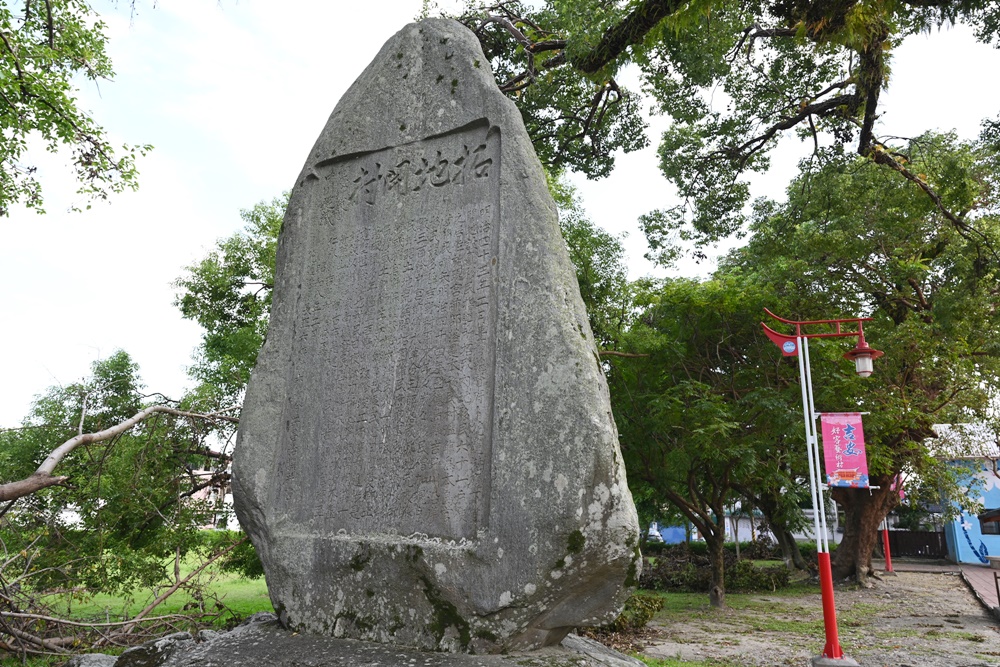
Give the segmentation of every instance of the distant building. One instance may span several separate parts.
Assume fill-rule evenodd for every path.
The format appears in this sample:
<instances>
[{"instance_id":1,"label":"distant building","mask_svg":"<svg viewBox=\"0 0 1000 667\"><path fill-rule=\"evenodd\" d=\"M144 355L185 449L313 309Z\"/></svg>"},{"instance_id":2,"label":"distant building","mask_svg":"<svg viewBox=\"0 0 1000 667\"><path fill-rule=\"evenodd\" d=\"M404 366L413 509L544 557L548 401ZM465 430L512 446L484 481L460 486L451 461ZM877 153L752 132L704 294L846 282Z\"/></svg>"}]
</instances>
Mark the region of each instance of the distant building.
<instances>
[{"instance_id":1,"label":"distant building","mask_svg":"<svg viewBox=\"0 0 1000 667\"><path fill-rule=\"evenodd\" d=\"M934 430L939 434L935 446L935 456L946 460L959 471L961 486L983 506L983 511L975 515L962 511L960 516L945 525L945 536L950 560L961 563L988 563L988 556L1000 556L1000 471L998 467L1000 453L995 432L982 425L973 424L969 425L935 425Z\"/></svg>"},{"instance_id":2,"label":"distant building","mask_svg":"<svg viewBox=\"0 0 1000 667\"><path fill-rule=\"evenodd\" d=\"M214 483L208 484L191 494L190 499L195 502L201 502L214 509L211 520L201 528L210 529L223 529L238 530L239 526L233 508L231 485L228 480L223 483ZM214 478L217 473L209 470L194 470L191 474L195 480L199 480L204 483L213 482Z\"/></svg>"}]
</instances>

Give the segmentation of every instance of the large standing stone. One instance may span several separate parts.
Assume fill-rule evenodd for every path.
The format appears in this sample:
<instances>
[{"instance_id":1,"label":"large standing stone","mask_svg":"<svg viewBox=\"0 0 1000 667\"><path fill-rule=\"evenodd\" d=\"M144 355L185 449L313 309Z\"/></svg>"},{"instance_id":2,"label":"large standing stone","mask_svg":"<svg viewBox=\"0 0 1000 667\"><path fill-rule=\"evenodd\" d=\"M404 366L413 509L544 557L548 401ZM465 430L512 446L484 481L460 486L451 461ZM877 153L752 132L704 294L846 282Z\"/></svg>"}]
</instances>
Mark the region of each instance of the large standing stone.
<instances>
[{"instance_id":1,"label":"large standing stone","mask_svg":"<svg viewBox=\"0 0 1000 667\"><path fill-rule=\"evenodd\" d=\"M499 92L477 41L467 29L449 20L425 20L395 34L337 105L295 185L280 237L270 330L247 391L234 467L236 510L264 563L271 599L285 626L308 631L440 650L495 651L555 644L572 628L611 620L637 568L637 518L627 486L599 359L544 177L515 106Z\"/></svg>"}]
</instances>

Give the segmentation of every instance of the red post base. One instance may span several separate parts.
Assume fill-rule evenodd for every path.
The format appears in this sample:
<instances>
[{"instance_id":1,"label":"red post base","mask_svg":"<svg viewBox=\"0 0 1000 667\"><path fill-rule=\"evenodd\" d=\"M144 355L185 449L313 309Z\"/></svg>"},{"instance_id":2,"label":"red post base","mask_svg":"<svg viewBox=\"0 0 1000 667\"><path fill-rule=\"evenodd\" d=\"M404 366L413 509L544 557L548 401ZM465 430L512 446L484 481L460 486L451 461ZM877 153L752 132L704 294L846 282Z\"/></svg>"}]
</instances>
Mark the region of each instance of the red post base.
<instances>
[{"instance_id":1,"label":"red post base","mask_svg":"<svg viewBox=\"0 0 1000 667\"><path fill-rule=\"evenodd\" d=\"M839 637L836 613L830 556L828 552L817 553L818 559L826 641L822 657L838 659L843 658L844 655L839 643Z\"/></svg>"},{"instance_id":2,"label":"red post base","mask_svg":"<svg viewBox=\"0 0 1000 667\"><path fill-rule=\"evenodd\" d=\"M883 536L883 546L885 558L885 572L889 573L893 573L888 534L888 529L882 530Z\"/></svg>"}]
</instances>

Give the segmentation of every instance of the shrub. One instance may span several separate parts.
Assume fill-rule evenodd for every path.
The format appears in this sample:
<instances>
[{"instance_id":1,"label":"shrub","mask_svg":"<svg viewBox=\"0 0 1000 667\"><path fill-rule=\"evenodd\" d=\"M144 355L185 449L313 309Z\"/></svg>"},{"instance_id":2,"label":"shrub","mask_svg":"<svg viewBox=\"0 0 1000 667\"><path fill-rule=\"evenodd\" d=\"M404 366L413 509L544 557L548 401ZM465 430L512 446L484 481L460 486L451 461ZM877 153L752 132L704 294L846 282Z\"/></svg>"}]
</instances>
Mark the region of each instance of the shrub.
<instances>
[{"instance_id":1,"label":"shrub","mask_svg":"<svg viewBox=\"0 0 1000 667\"><path fill-rule=\"evenodd\" d=\"M641 631L664 605L663 599L658 596L636 590L628 599L618 617L611 623L600 628L601 631L618 633L633 634Z\"/></svg>"},{"instance_id":2,"label":"shrub","mask_svg":"<svg viewBox=\"0 0 1000 667\"><path fill-rule=\"evenodd\" d=\"M757 540L747 543L745 542L741 543L741 555L745 558L756 560L763 560L776 558L780 558L780 550L773 538L766 534L761 534Z\"/></svg>"},{"instance_id":3,"label":"shrub","mask_svg":"<svg viewBox=\"0 0 1000 667\"><path fill-rule=\"evenodd\" d=\"M732 567L727 567L725 575L725 587L728 592L756 592L773 591L788 586L790 579L790 571L783 566L767 567L758 567L748 560L739 560Z\"/></svg>"},{"instance_id":4,"label":"shrub","mask_svg":"<svg viewBox=\"0 0 1000 667\"><path fill-rule=\"evenodd\" d=\"M689 549L684 545L670 545L658 554L654 564L645 567L639 581L640 588L651 590L705 592L711 588L711 564L704 550ZM757 567L749 560L736 558L734 551L726 550L724 554L725 589L734 592L772 591L787 586L790 580L790 573L782 564L771 567Z\"/></svg>"},{"instance_id":5,"label":"shrub","mask_svg":"<svg viewBox=\"0 0 1000 667\"><path fill-rule=\"evenodd\" d=\"M708 551L707 544L701 541L693 541L689 543L667 544L660 542L647 542L641 545L641 550L644 556L658 556L664 553L668 554L683 551L703 556L707 556ZM780 551L773 539L766 535L762 535L756 541L740 541L740 553L741 557L757 560L780 558ZM736 556L736 545L732 542L727 542L724 548L727 553Z\"/></svg>"},{"instance_id":6,"label":"shrub","mask_svg":"<svg viewBox=\"0 0 1000 667\"><path fill-rule=\"evenodd\" d=\"M705 549L690 548L685 544L670 545L662 550L656 558L654 565L645 567L639 581L640 587L651 590L676 590L700 592L709 590L711 577L709 560Z\"/></svg>"}]
</instances>

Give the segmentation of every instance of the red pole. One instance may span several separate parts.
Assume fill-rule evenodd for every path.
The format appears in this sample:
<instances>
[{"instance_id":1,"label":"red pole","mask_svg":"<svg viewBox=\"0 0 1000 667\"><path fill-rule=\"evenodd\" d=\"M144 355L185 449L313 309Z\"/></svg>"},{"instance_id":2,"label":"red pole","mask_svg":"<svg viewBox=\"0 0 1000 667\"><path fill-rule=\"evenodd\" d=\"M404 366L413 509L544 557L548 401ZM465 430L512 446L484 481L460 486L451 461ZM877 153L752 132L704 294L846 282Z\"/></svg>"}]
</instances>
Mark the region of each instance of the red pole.
<instances>
[{"instance_id":1,"label":"red pole","mask_svg":"<svg viewBox=\"0 0 1000 667\"><path fill-rule=\"evenodd\" d=\"M883 530L883 541L885 561L885 565L886 567L885 572L889 573L893 573L890 550L887 519L886 518L885 526Z\"/></svg>"},{"instance_id":2,"label":"red pole","mask_svg":"<svg viewBox=\"0 0 1000 667\"><path fill-rule=\"evenodd\" d=\"M834 598L834 593L832 577L832 571L829 552L821 552L817 554L818 560L823 610L826 639L823 657L837 659L843 658L844 655L839 643L839 637Z\"/></svg>"}]
</instances>

